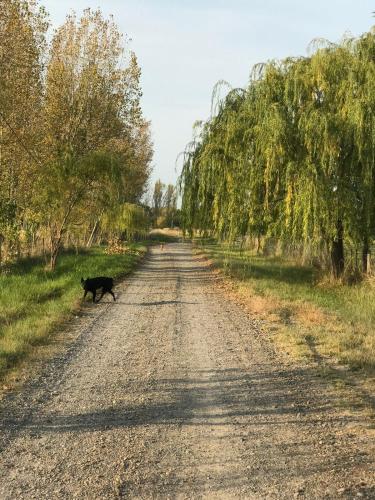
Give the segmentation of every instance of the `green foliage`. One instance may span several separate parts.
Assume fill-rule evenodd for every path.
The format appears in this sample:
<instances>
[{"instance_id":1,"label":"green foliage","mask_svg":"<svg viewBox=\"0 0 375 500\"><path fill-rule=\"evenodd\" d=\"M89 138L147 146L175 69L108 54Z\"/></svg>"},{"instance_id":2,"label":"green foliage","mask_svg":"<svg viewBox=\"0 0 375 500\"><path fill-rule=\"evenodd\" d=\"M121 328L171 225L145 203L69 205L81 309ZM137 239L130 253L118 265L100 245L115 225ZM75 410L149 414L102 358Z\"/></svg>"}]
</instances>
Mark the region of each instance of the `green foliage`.
<instances>
[{"instance_id":1,"label":"green foliage","mask_svg":"<svg viewBox=\"0 0 375 500\"><path fill-rule=\"evenodd\" d=\"M340 273L344 240L362 247L365 254L375 236L374 159L375 147L375 79L375 34L370 32L357 39L344 39L340 45L326 44L319 47L311 57L272 61L254 69L249 85L246 90L234 89L216 106L217 113L201 126L192 143L186 148L180 182L183 193L182 206L185 231L192 233L196 230L231 241L243 236L272 237L283 241L303 243L311 251L334 255L333 264Z\"/></svg>"},{"instance_id":2,"label":"green foliage","mask_svg":"<svg viewBox=\"0 0 375 500\"><path fill-rule=\"evenodd\" d=\"M100 10L86 9L80 18L73 11L52 35L50 45L46 44L48 25L46 13L38 4L38 0L3 0L0 11L0 36L2 43L0 54L0 232L6 238L1 253L9 258L27 253L44 253L48 247L51 269L55 267L58 255L63 246L91 244L107 237L100 225L102 218L121 211L125 203L139 204L147 185L152 157L149 123L142 117L140 77L141 73L136 56L124 41L112 17L105 19Z\"/></svg>"},{"instance_id":3,"label":"green foliage","mask_svg":"<svg viewBox=\"0 0 375 500\"><path fill-rule=\"evenodd\" d=\"M107 212L103 217L102 226L108 234L112 237L119 235L123 237L123 239L132 241L134 238L141 237L145 238L148 235L151 223L150 217L145 208L134 204L124 203L123 205L117 206L113 212Z\"/></svg>"}]
</instances>

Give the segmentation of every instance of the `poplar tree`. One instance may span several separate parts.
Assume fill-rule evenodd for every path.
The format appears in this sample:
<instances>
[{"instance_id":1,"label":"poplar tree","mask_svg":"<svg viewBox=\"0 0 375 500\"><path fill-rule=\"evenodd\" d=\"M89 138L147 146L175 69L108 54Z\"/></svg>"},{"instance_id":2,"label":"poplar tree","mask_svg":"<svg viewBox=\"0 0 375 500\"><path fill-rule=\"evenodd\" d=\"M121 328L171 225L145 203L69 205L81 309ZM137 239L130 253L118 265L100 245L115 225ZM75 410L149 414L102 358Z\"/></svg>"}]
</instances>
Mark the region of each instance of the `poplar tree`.
<instances>
[{"instance_id":1,"label":"poplar tree","mask_svg":"<svg viewBox=\"0 0 375 500\"><path fill-rule=\"evenodd\" d=\"M51 258L51 268L55 267L64 234L71 222L80 223L80 205L91 202L92 210L98 209L101 213L106 202L124 201L124 182L133 175L137 164L137 141L141 140L145 148L145 126L139 107L139 76L134 55L129 54L130 64L127 68L121 67L121 59L125 55L120 34L112 19L105 20L100 12L87 9L80 20L73 14L69 15L64 23L55 33L48 63L45 112L45 147L48 166L44 172L46 189L42 201L52 200L45 217L49 230ZM141 180L143 184L148 174L149 155L142 164ZM127 171L127 163L131 164L132 172Z\"/></svg>"},{"instance_id":2,"label":"poplar tree","mask_svg":"<svg viewBox=\"0 0 375 500\"><path fill-rule=\"evenodd\" d=\"M30 201L35 187L36 175L41 163L41 116L43 92L43 59L46 47L45 36L48 25L45 11L35 2L19 0L2 0L0 12L0 174L0 231L8 244L18 249L21 228L27 231L31 228L35 218Z\"/></svg>"}]
</instances>

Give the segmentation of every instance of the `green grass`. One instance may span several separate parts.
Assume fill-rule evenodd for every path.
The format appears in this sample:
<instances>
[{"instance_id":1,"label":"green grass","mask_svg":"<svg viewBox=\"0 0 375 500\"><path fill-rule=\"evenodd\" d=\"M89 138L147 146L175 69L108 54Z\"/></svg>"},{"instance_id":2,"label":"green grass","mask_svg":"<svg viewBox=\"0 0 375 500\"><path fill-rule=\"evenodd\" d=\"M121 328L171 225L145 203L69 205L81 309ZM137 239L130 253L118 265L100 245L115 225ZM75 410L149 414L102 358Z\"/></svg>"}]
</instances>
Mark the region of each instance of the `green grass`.
<instances>
[{"instance_id":1,"label":"green grass","mask_svg":"<svg viewBox=\"0 0 375 500\"><path fill-rule=\"evenodd\" d=\"M356 370L375 371L375 289L369 281L348 285L322 280L315 268L298 265L292 261L278 257L269 257L259 256L248 250L242 252L238 249L231 249L224 245L210 243L200 246L224 273L233 279L239 292L252 303L256 311L265 318L269 317L278 331L276 337L284 348L296 355L316 358L329 357L345 364Z\"/></svg>"},{"instance_id":2,"label":"green grass","mask_svg":"<svg viewBox=\"0 0 375 500\"><path fill-rule=\"evenodd\" d=\"M7 268L7 273L0 274L0 376L2 376L30 353L35 345L47 342L49 337L56 327L62 323L81 302L82 290L79 278L98 275L106 275L118 277L127 273L134 267L142 254L146 251L146 247L141 245L133 245L130 252L123 254L107 255L102 248L95 248L80 254L66 252L60 256L56 270L52 272L45 269L45 262L41 259L27 259L19 261Z\"/></svg>"}]
</instances>

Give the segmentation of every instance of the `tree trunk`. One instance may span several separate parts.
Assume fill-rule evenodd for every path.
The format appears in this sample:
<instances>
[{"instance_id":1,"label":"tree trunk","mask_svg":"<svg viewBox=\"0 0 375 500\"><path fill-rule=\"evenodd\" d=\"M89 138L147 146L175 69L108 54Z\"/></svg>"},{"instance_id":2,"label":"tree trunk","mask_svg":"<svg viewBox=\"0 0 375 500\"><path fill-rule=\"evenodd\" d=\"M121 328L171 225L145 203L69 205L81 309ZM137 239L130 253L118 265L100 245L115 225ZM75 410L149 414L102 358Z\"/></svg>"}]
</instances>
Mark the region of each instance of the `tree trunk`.
<instances>
[{"instance_id":1,"label":"tree trunk","mask_svg":"<svg viewBox=\"0 0 375 500\"><path fill-rule=\"evenodd\" d=\"M332 242L331 258L334 277L337 279L343 274L344 270L344 240L343 238L344 234L344 230L343 225L341 220L337 220L337 233L336 237Z\"/></svg>"},{"instance_id":2,"label":"tree trunk","mask_svg":"<svg viewBox=\"0 0 375 500\"><path fill-rule=\"evenodd\" d=\"M99 219L97 219L91 232L88 240L86 244L87 249L88 248L91 247L95 234L99 225Z\"/></svg>"},{"instance_id":3,"label":"tree trunk","mask_svg":"<svg viewBox=\"0 0 375 500\"><path fill-rule=\"evenodd\" d=\"M54 271L56 267L57 258L59 253L60 247L60 241L54 241L51 246L50 266L51 271Z\"/></svg>"},{"instance_id":4,"label":"tree trunk","mask_svg":"<svg viewBox=\"0 0 375 500\"><path fill-rule=\"evenodd\" d=\"M100 222L101 219L104 212L104 209L102 209L95 223L88 240L86 244L86 247L91 247L92 243L99 226Z\"/></svg>"},{"instance_id":5,"label":"tree trunk","mask_svg":"<svg viewBox=\"0 0 375 500\"><path fill-rule=\"evenodd\" d=\"M50 228L50 267L51 271L54 271L56 267L57 258L59 254L61 247L62 239L64 228L63 226L59 226L61 227L56 231L52 228Z\"/></svg>"},{"instance_id":6,"label":"tree trunk","mask_svg":"<svg viewBox=\"0 0 375 500\"><path fill-rule=\"evenodd\" d=\"M79 198L78 194L76 197L71 200L66 210L62 221L56 230L49 221L50 237L50 248L51 252L50 257L50 268L52 271L55 270L57 258L61 248L62 238L63 234L66 230L66 226L73 208Z\"/></svg>"},{"instance_id":7,"label":"tree trunk","mask_svg":"<svg viewBox=\"0 0 375 500\"><path fill-rule=\"evenodd\" d=\"M362 253L362 272L366 274L367 273L369 272L368 260L369 250L369 243L367 235L364 238L363 242Z\"/></svg>"},{"instance_id":8,"label":"tree trunk","mask_svg":"<svg viewBox=\"0 0 375 500\"><path fill-rule=\"evenodd\" d=\"M257 239L257 245L256 254L258 255L260 254L261 242L261 236L262 235L258 234Z\"/></svg>"}]
</instances>

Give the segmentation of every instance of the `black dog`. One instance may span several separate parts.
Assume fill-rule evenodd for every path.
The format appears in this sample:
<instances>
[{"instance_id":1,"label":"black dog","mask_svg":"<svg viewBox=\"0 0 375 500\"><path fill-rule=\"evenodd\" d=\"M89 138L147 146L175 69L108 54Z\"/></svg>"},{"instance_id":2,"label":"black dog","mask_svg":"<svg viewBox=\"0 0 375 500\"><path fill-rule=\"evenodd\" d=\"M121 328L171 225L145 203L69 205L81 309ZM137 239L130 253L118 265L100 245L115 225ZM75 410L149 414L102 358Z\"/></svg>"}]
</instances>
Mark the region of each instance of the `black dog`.
<instances>
[{"instance_id":1,"label":"black dog","mask_svg":"<svg viewBox=\"0 0 375 500\"><path fill-rule=\"evenodd\" d=\"M93 278L88 278L85 280L81 277L81 285L85 291L83 299L84 299L89 291L93 294L93 301L95 304L96 292L98 289L102 289L101 295L97 301L98 303L105 293L110 293L115 301L115 296L112 290L113 286L113 279L109 277L97 277Z\"/></svg>"}]
</instances>

